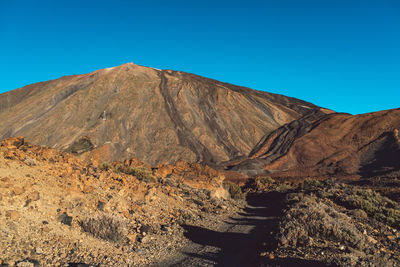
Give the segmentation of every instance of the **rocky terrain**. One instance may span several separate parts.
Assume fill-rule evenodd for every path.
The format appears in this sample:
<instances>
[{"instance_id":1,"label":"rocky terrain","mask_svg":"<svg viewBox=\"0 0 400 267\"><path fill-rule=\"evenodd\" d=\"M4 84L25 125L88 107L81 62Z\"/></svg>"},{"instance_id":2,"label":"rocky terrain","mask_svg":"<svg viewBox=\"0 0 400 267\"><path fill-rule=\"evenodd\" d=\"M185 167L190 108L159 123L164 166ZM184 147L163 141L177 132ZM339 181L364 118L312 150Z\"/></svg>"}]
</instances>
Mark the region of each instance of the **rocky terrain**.
<instances>
[{"instance_id":1,"label":"rocky terrain","mask_svg":"<svg viewBox=\"0 0 400 267\"><path fill-rule=\"evenodd\" d=\"M303 117L279 128L266 136L258 143L248 157L228 163L228 169L261 175L292 178L305 177L327 178L332 177L346 177L350 179L354 179L389 176L398 177L400 168L400 143L399 139L400 119L400 109L390 110L358 115L343 114L337 113L329 114L319 118L311 114Z\"/></svg>"},{"instance_id":2,"label":"rocky terrain","mask_svg":"<svg viewBox=\"0 0 400 267\"><path fill-rule=\"evenodd\" d=\"M229 193L222 185L224 176L210 168L182 162L175 167L152 169L137 160L131 160L98 166L85 163L71 154L60 153L53 149L29 145L21 138L11 138L3 141L0 147L0 256L1 264L8 266L74 266L79 263L107 266L144 266L169 255L174 251L184 246L187 241L183 234L183 225L193 225L214 229L218 229L222 220L237 211L242 206L239 202L231 200Z\"/></svg>"},{"instance_id":3,"label":"rocky terrain","mask_svg":"<svg viewBox=\"0 0 400 267\"><path fill-rule=\"evenodd\" d=\"M174 165L169 164L151 167L135 159L98 165L84 161L71 154L28 144L23 138L10 138L2 141L0 148L0 226L0 263L4 266L219 266L339 266L400 266L400 204L394 200L390 190L379 194L374 186L350 183L332 179L322 181L307 179L298 184L262 177L251 179L241 188L229 182L224 182L226 172L213 169L204 165L181 161ZM393 178L390 186L400 188L399 178Z\"/></svg>"},{"instance_id":4,"label":"rocky terrain","mask_svg":"<svg viewBox=\"0 0 400 267\"><path fill-rule=\"evenodd\" d=\"M182 160L212 164L248 154L256 143L266 134L289 122L312 112L317 112L321 115L330 112L307 102L284 96L253 90L182 72L167 70L158 70L129 63L117 67L100 70L88 74L68 76L55 80L33 84L0 95L0 117L8 120L0 120L0 140L12 136L22 136L32 143L84 155L82 157L108 162L135 157L142 161L152 165L171 163Z\"/></svg>"},{"instance_id":5,"label":"rocky terrain","mask_svg":"<svg viewBox=\"0 0 400 267\"><path fill-rule=\"evenodd\" d=\"M319 181L308 179L296 186L291 188L285 187L272 179L259 178L255 185L260 195L264 195L263 205L272 219L263 223L268 225L269 232L260 256L259 266L400 266L400 203L395 201L376 192L373 187L356 185L342 182L336 179L331 179L324 181ZM265 190L265 186L269 187L269 190ZM267 203L267 199L274 203Z\"/></svg>"}]
</instances>

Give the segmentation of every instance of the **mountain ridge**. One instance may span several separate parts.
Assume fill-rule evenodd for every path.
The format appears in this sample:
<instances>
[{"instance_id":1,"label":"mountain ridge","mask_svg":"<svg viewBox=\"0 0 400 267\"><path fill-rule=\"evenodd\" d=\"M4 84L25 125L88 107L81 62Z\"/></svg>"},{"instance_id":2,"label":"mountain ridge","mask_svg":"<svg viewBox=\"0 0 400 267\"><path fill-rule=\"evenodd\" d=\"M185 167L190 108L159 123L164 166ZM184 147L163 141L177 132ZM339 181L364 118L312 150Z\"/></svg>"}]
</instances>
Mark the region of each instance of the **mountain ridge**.
<instances>
[{"instance_id":1,"label":"mountain ridge","mask_svg":"<svg viewBox=\"0 0 400 267\"><path fill-rule=\"evenodd\" d=\"M329 114L319 118L308 120L306 116L291 122L266 135L254 148L252 152L245 158L227 164L227 169L259 175L269 175L279 177L325 177L336 176L360 178L367 178L380 175L389 176L397 176L400 170L400 165L396 160L400 155L399 131L400 127L400 108L356 115L341 113Z\"/></svg>"}]
</instances>

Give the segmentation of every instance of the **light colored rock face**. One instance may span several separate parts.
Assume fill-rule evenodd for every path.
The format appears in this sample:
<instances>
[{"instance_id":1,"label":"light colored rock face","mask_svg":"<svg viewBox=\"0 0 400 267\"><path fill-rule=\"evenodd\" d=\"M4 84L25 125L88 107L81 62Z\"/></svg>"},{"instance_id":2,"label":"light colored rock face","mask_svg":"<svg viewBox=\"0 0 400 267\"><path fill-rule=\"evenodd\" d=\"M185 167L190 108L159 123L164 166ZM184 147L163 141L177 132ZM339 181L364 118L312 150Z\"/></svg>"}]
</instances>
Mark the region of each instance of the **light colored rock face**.
<instances>
[{"instance_id":1,"label":"light colored rock face","mask_svg":"<svg viewBox=\"0 0 400 267\"><path fill-rule=\"evenodd\" d=\"M109 161L135 157L150 164L169 163L181 160L210 163L225 161L235 157L248 154L261 137L282 125L320 108L311 104L295 99L253 90L227 84L186 73L166 70L162 71L129 63L120 66L83 75L68 76L55 80L34 84L0 95L0 117L5 119L0 120L0 139L11 136L23 136L30 142L63 150L74 150L80 153L90 149L93 157L101 153L102 160ZM89 140L87 144L83 140Z\"/></svg>"}]
</instances>

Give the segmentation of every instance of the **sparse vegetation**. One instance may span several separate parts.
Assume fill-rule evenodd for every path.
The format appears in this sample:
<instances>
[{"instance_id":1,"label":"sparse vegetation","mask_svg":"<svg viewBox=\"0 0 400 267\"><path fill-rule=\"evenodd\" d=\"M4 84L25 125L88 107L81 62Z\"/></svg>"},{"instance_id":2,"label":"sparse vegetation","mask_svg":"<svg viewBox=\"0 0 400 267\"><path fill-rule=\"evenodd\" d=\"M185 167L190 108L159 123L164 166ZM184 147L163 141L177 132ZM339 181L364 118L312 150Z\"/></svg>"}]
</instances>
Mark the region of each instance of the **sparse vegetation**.
<instances>
[{"instance_id":1,"label":"sparse vegetation","mask_svg":"<svg viewBox=\"0 0 400 267\"><path fill-rule=\"evenodd\" d=\"M364 247L366 241L364 236L355 226L347 215L336 210L336 209L321 202L312 197L299 195L299 201L293 205L286 211L284 220L280 223L280 230L278 240L284 246L310 245L314 239L320 238L342 243L352 247L360 249Z\"/></svg>"},{"instance_id":2,"label":"sparse vegetation","mask_svg":"<svg viewBox=\"0 0 400 267\"><path fill-rule=\"evenodd\" d=\"M131 167L121 164L117 165L114 169L114 172L119 173L123 173L131 175L132 169Z\"/></svg>"},{"instance_id":3,"label":"sparse vegetation","mask_svg":"<svg viewBox=\"0 0 400 267\"><path fill-rule=\"evenodd\" d=\"M108 163L104 163L100 166L100 170L105 171L107 171L111 168L110 167Z\"/></svg>"},{"instance_id":4,"label":"sparse vegetation","mask_svg":"<svg viewBox=\"0 0 400 267\"><path fill-rule=\"evenodd\" d=\"M245 199L246 195L246 194L242 192L242 190L240 186L234 183L230 182L224 182L223 185L226 190L228 190L229 193L232 199L238 200L242 200Z\"/></svg>"},{"instance_id":5,"label":"sparse vegetation","mask_svg":"<svg viewBox=\"0 0 400 267\"><path fill-rule=\"evenodd\" d=\"M329 198L333 200L338 204L343 206L349 209L353 209L352 214L365 219L366 215L379 221L400 229L400 205L399 203L379 194L379 193L373 190L357 187L344 186L344 185L333 180L319 181L308 178L299 185L300 190L311 191L321 198Z\"/></svg>"},{"instance_id":6,"label":"sparse vegetation","mask_svg":"<svg viewBox=\"0 0 400 267\"><path fill-rule=\"evenodd\" d=\"M359 186L349 183L344 183L334 178L326 180L315 180L307 179L295 189L285 193L285 204L287 208L283 210L283 214L280 220L278 229L275 236L279 248L278 252L279 256L308 255L310 259L321 258L331 264L339 266L394 266L392 262L388 263L388 257L383 258L380 251L390 248L387 254L398 254L398 231L393 227L399 227L400 204L364 186Z\"/></svg>"},{"instance_id":7,"label":"sparse vegetation","mask_svg":"<svg viewBox=\"0 0 400 267\"><path fill-rule=\"evenodd\" d=\"M146 183L155 182L157 181L156 177L153 176L151 170L145 168L139 167L137 168L133 168L133 170L132 174L137 177L138 180L146 182Z\"/></svg>"},{"instance_id":8,"label":"sparse vegetation","mask_svg":"<svg viewBox=\"0 0 400 267\"><path fill-rule=\"evenodd\" d=\"M114 171L118 173L124 173L130 175L136 176L138 180L148 183L153 182L157 182L157 181L156 177L153 176L151 170L148 169L144 167L131 167L126 165L120 164L121 165L117 165Z\"/></svg>"},{"instance_id":9,"label":"sparse vegetation","mask_svg":"<svg viewBox=\"0 0 400 267\"><path fill-rule=\"evenodd\" d=\"M350 191L343 195L339 197L339 201L343 204L352 208L356 209L360 209L367 213L370 216L380 221L395 227L400 228L400 204L386 197L382 196L377 192L370 189L365 190L361 189L356 189Z\"/></svg>"},{"instance_id":10,"label":"sparse vegetation","mask_svg":"<svg viewBox=\"0 0 400 267\"><path fill-rule=\"evenodd\" d=\"M264 185L269 185L275 183L275 180L272 178L268 176L269 177L259 177L255 178L256 183L258 183Z\"/></svg>"},{"instance_id":11,"label":"sparse vegetation","mask_svg":"<svg viewBox=\"0 0 400 267\"><path fill-rule=\"evenodd\" d=\"M268 190L276 187L275 182L275 180L268 176L269 177L256 177L254 180L255 185L257 190Z\"/></svg>"},{"instance_id":12,"label":"sparse vegetation","mask_svg":"<svg viewBox=\"0 0 400 267\"><path fill-rule=\"evenodd\" d=\"M293 189L293 184L287 181L283 181L277 180L269 176L264 177L260 176L262 177L257 177L252 180L251 182L247 184L248 187L253 189L257 191L272 191L272 190L281 192L285 192L291 189Z\"/></svg>"},{"instance_id":13,"label":"sparse vegetation","mask_svg":"<svg viewBox=\"0 0 400 267\"><path fill-rule=\"evenodd\" d=\"M283 192L287 192L289 190L293 189L294 186L292 184L285 182L283 183L278 183L275 188L276 191Z\"/></svg>"},{"instance_id":14,"label":"sparse vegetation","mask_svg":"<svg viewBox=\"0 0 400 267\"><path fill-rule=\"evenodd\" d=\"M122 243L127 240L126 236L128 232L128 223L123 218L112 215L103 214L96 217L87 218L80 221L79 223L83 231L88 233L92 235L97 238L117 243Z\"/></svg>"},{"instance_id":15,"label":"sparse vegetation","mask_svg":"<svg viewBox=\"0 0 400 267\"><path fill-rule=\"evenodd\" d=\"M324 184L320 181L311 178L307 178L300 184L300 188L303 190L315 190L321 188L323 185Z\"/></svg>"}]
</instances>

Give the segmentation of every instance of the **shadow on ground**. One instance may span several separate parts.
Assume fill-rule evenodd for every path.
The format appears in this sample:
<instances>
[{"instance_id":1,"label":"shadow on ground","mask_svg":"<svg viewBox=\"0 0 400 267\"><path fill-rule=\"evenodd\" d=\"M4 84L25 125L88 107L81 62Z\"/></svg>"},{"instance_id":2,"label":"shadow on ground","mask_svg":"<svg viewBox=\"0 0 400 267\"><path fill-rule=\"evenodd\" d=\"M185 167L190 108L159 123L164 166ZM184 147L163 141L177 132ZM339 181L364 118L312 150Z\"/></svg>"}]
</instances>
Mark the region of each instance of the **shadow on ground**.
<instances>
[{"instance_id":1,"label":"shadow on ground","mask_svg":"<svg viewBox=\"0 0 400 267\"><path fill-rule=\"evenodd\" d=\"M209 246L218 247L221 251L217 254L213 253L207 254L185 253L189 257L202 259L211 262L215 262L217 266L227 266L231 267L236 266L326 266L320 262L303 260L292 258L270 260L260 256L261 251L271 251L275 249L277 245L274 236L278 228L279 218L282 214L284 194L277 192L269 192L260 194L249 194L247 197L248 207L236 218L231 218L231 221L226 223L233 225L227 232L219 232L195 226L184 225L185 232L185 236L193 242L205 246Z\"/></svg>"}]
</instances>

